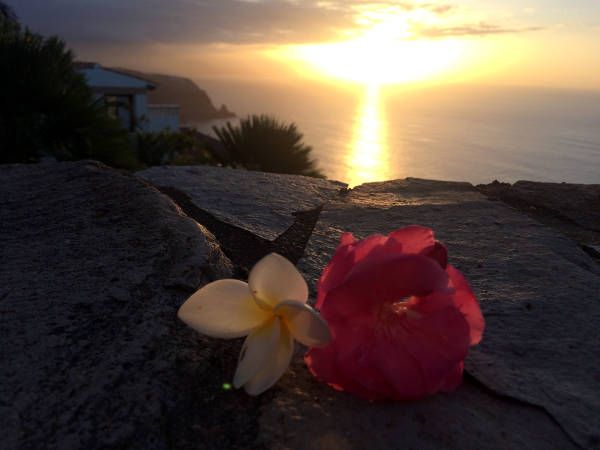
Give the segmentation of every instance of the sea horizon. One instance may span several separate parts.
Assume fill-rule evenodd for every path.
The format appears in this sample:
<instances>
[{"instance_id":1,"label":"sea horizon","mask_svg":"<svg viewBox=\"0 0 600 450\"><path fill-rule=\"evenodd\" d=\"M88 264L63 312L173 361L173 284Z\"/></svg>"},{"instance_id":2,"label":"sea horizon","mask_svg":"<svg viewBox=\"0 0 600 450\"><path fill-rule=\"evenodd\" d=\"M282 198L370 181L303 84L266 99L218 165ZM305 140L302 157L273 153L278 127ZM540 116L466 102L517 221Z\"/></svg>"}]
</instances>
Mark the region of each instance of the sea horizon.
<instances>
[{"instance_id":1,"label":"sea horizon","mask_svg":"<svg viewBox=\"0 0 600 450\"><path fill-rule=\"evenodd\" d=\"M313 157L328 178L354 185L369 182L410 177L470 182L474 184L487 183L497 180L511 183L521 180L591 184L600 184L600 91L593 91L544 87L472 85L453 85L411 89L386 87L375 88L324 85L316 83L296 84L220 80L194 79L196 83L205 90L216 105L224 104L240 118L250 114L270 114L285 122L295 122L304 137L304 142L313 148ZM212 125L222 125L231 119L194 123L202 131L210 133Z\"/></svg>"}]
</instances>

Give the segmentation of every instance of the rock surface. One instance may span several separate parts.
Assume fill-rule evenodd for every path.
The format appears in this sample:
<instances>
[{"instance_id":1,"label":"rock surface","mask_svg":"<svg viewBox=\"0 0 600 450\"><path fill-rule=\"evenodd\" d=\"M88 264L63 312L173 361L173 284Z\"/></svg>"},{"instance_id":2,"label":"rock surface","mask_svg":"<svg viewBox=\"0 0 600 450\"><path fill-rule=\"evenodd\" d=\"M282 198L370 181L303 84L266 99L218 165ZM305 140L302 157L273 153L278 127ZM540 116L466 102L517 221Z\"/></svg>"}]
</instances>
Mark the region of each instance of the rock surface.
<instances>
[{"instance_id":1,"label":"rock surface","mask_svg":"<svg viewBox=\"0 0 600 450\"><path fill-rule=\"evenodd\" d=\"M495 182L485 185L479 185L478 189L493 199L498 199L526 213L537 220L553 227L584 245L600 245L600 185L591 185L560 183L549 183L525 181L519 181L513 184Z\"/></svg>"},{"instance_id":2,"label":"rock surface","mask_svg":"<svg viewBox=\"0 0 600 450\"><path fill-rule=\"evenodd\" d=\"M174 318L177 308L193 290L211 279L231 276L232 265L243 265L243 251L226 259L213 236L147 182L92 162L46 165L0 167L0 324L4 343L0 348L0 440L5 448L187 448L356 449L523 448L558 449L599 447L600 383L600 266L570 239L501 202L489 200L469 184L410 179L368 184L346 192L342 184L309 178L205 167L152 168L139 174L155 185L177 190L168 192L189 216L213 226L230 249L237 246L257 256L279 240L282 248L297 251L298 242L286 242L281 235L299 235L290 241L305 241L306 231L292 213L325 204L299 265L314 292L315 282L332 255L343 231L353 231L358 238L416 222L433 228L449 248L450 261L466 275L482 305L487 324L484 341L470 352L464 384L456 392L410 403L368 403L319 383L305 369L299 351L290 369L272 390L256 399L228 389L241 343L204 338L187 329Z\"/></svg>"},{"instance_id":3,"label":"rock surface","mask_svg":"<svg viewBox=\"0 0 600 450\"><path fill-rule=\"evenodd\" d=\"M307 211L293 213L294 223L283 233L273 240L264 239L243 228L221 221L211 214L197 206L189 195L173 187L163 186L158 189L167 195L180 206L187 215L203 225L216 237L223 251L235 264L235 274L243 279L247 279L249 270L261 259L268 254L273 252L278 253L295 264L302 257L306 246L320 213L320 208Z\"/></svg>"},{"instance_id":4,"label":"rock surface","mask_svg":"<svg viewBox=\"0 0 600 450\"><path fill-rule=\"evenodd\" d=\"M0 441L5 449L28 448L128 448L151 449L212 447L209 442L222 447L233 447L256 437L255 415L236 416L234 412L244 408L256 410L258 400L223 392L221 385L235 367L236 351L232 345L200 337L176 320L177 308L193 290L210 280L228 276L232 268L211 235L189 218L170 200L143 181L92 162L0 166L0 328L3 334L0 349ZM239 430L234 434L214 435L226 420Z\"/></svg>"},{"instance_id":5,"label":"rock surface","mask_svg":"<svg viewBox=\"0 0 600 450\"><path fill-rule=\"evenodd\" d=\"M600 185L590 185L563 183L550 183L526 181L519 181L511 185L498 182L477 186L486 193L497 196L507 201L521 201L528 204L534 208L541 208L572 221L583 227L600 232Z\"/></svg>"},{"instance_id":6,"label":"rock surface","mask_svg":"<svg viewBox=\"0 0 600 450\"><path fill-rule=\"evenodd\" d=\"M271 435L278 424L280 431L271 443L277 449L283 435L292 440L291 448L363 448L376 436L378 448L562 448L599 446L600 392L597 388L600 375L600 272L597 265L575 243L501 203L489 201L469 184L408 179L383 183L365 184L326 204L300 266L313 284L332 255L341 231L352 231L358 237L387 232L405 225L416 223L432 227L449 248L450 262L465 273L481 303L487 324L483 342L471 352L466 365L471 378L453 395L436 397L425 402L393 405L369 404L349 399L345 394L323 391L298 367L295 381L288 380L275 399L278 413L266 411L262 419L263 435ZM308 434L314 437L314 443L305 439Z\"/></svg>"},{"instance_id":7,"label":"rock surface","mask_svg":"<svg viewBox=\"0 0 600 450\"><path fill-rule=\"evenodd\" d=\"M423 450L454 449L566 449L577 448L565 434L542 409L517 402L498 396L471 382L467 381L452 394L440 394L421 401L402 404L386 403L371 404L346 394L337 392L314 380L302 362L298 361L279 383L275 399L263 408L261 420L261 438L265 448L281 450L285 449L308 450L415 449Z\"/></svg>"},{"instance_id":8,"label":"rock surface","mask_svg":"<svg viewBox=\"0 0 600 450\"><path fill-rule=\"evenodd\" d=\"M136 174L158 186L166 186L178 189L189 195L196 206L211 213L221 220L245 229L263 238L272 240L280 235L294 223L294 212L314 209L336 195L346 184L308 177L267 173L206 166L160 166L150 168Z\"/></svg>"}]
</instances>

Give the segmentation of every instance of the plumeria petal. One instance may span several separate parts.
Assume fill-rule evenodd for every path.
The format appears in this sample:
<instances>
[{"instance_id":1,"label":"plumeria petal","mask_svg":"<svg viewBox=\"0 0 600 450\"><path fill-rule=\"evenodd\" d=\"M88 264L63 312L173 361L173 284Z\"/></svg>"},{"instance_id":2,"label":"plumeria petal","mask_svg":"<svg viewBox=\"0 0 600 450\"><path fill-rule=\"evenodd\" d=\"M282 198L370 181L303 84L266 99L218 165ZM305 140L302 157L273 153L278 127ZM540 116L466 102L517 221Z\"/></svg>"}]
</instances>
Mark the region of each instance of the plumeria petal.
<instances>
[{"instance_id":1,"label":"plumeria petal","mask_svg":"<svg viewBox=\"0 0 600 450\"><path fill-rule=\"evenodd\" d=\"M279 341L275 351L270 356L267 362L262 366L262 370L255 374L253 378L248 381L244 386L247 393L251 395L258 395L270 388L278 381L288 368L292 358L294 350L294 340L291 334L283 323L276 319L281 327L279 335Z\"/></svg>"},{"instance_id":2,"label":"plumeria petal","mask_svg":"<svg viewBox=\"0 0 600 450\"><path fill-rule=\"evenodd\" d=\"M286 300L278 304L274 311L275 314L283 316L284 322L295 339L306 346L313 347L311 346L319 347L327 345L331 338L328 326L324 319L311 307L304 303L293 300Z\"/></svg>"},{"instance_id":3,"label":"plumeria petal","mask_svg":"<svg viewBox=\"0 0 600 450\"><path fill-rule=\"evenodd\" d=\"M276 317L272 317L267 323L250 334L245 341L241 350L238 365L234 377L233 383L234 387L238 388L245 384L265 367L276 353L279 344L281 328L280 319Z\"/></svg>"},{"instance_id":4,"label":"plumeria petal","mask_svg":"<svg viewBox=\"0 0 600 450\"><path fill-rule=\"evenodd\" d=\"M201 333L212 337L223 338L234 338L247 335L250 331L259 326L269 318L270 314L257 306L246 283L236 280L224 279L207 284L191 296L180 308L178 312L178 317L189 326Z\"/></svg>"},{"instance_id":5,"label":"plumeria petal","mask_svg":"<svg viewBox=\"0 0 600 450\"><path fill-rule=\"evenodd\" d=\"M292 299L305 303L308 298L308 288L304 279L293 264L285 258L275 253L271 253L260 260L252 269L249 275L248 283L258 305L266 309L274 308L281 300Z\"/></svg>"}]
</instances>

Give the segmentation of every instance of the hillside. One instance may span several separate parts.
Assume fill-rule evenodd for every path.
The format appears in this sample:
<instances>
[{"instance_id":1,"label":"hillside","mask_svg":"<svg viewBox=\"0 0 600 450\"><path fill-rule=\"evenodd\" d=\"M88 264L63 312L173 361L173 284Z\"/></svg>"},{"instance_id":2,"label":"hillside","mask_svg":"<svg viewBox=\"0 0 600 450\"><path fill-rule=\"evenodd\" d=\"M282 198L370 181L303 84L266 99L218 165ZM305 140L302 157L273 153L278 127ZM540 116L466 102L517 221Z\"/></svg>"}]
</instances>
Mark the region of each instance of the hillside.
<instances>
[{"instance_id":1,"label":"hillside","mask_svg":"<svg viewBox=\"0 0 600 450\"><path fill-rule=\"evenodd\" d=\"M157 89L149 93L149 102L153 104L179 104L181 108L180 113L181 123L184 124L215 119L235 117L235 114L229 111L224 104L219 108L215 107L207 93L196 85L192 80L181 77L161 74L147 73L128 69L118 68L119 71L126 72L136 76L142 77L158 85Z\"/></svg>"}]
</instances>

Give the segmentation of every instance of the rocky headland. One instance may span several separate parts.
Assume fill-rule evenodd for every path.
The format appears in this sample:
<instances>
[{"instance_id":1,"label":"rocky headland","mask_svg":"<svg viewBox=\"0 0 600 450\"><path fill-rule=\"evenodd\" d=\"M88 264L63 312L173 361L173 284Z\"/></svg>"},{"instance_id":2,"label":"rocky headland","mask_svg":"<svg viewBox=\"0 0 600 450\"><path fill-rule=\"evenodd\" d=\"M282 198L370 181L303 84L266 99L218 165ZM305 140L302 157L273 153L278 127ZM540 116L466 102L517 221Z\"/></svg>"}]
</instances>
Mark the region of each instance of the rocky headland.
<instances>
[{"instance_id":1,"label":"rocky headland","mask_svg":"<svg viewBox=\"0 0 600 450\"><path fill-rule=\"evenodd\" d=\"M156 167L130 175L91 161L79 162L0 166L0 414L0 440L3 448L259 449L351 449L530 448L543 449L600 448L600 258L594 253L600 244L600 186L522 182L479 186L463 183L408 179L361 185L349 191L343 183L298 176L270 174L212 167ZM303 365L300 347L290 369L276 386L258 399L228 388L241 342L209 339L190 330L176 318L176 310L191 293L211 280L226 277L244 278L254 262L273 250L298 263L314 295L316 279L330 258L343 231L352 231L358 238L415 223L430 226L449 249L451 262L467 276L488 322L482 343L468 354L464 383L456 392L409 403L368 403L318 383Z\"/></svg>"},{"instance_id":2,"label":"rocky headland","mask_svg":"<svg viewBox=\"0 0 600 450\"><path fill-rule=\"evenodd\" d=\"M213 103L206 91L200 88L195 82L188 78L170 75L142 72L129 69L118 68L119 71L144 78L156 84L157 88L149 92L148 97L149 103L154 104L178 104L180 107L180 115L181 123L188 124L217 119L226 119L235 117L234 113L228 110L227 105L222 105L217 108Z\"/></svg>"}]
</instances>

